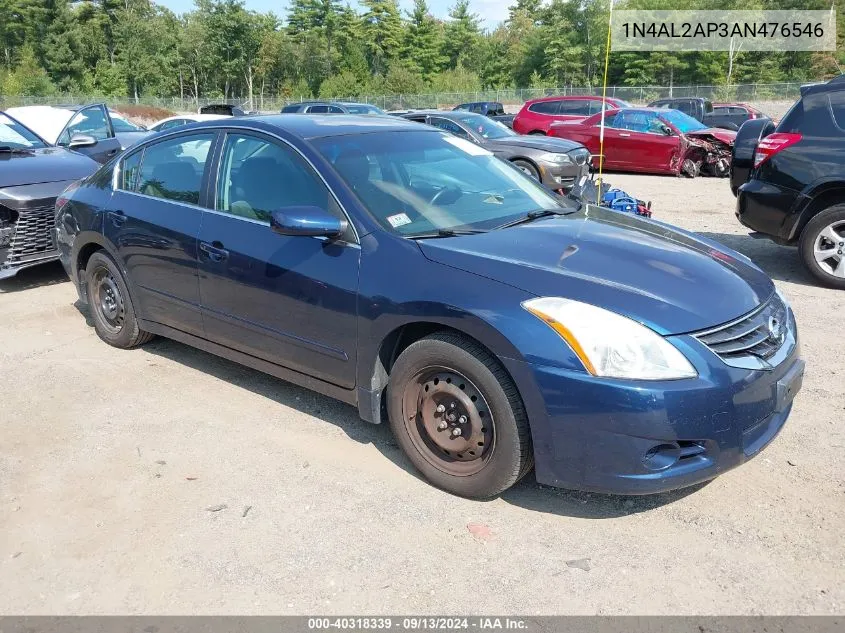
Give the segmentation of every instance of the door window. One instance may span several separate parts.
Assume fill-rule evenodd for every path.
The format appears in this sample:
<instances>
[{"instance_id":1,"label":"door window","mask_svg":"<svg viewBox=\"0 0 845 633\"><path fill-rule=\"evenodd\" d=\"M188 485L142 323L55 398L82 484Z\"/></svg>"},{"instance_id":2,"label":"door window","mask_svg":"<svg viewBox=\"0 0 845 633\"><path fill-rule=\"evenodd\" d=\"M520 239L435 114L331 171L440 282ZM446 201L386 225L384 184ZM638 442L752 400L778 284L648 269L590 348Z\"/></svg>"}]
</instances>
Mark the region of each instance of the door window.
<instances>
[{"instance_id":1,"label":"door window","mask_svg":"<svg viewBox=\"0 0 845 633\"><path fill-rule=\"evenodd\" d=\"M183 136L149 146L145 150L140 172L139 192L149 196L191 204L199 204L200 194L204 170L214 134L199 134L188 136Z\"/></svg>"},{"instance_id":2,"label":"door window","mask_svg":"<svg viewBox=\"0 0 845 633\"><path fill-rule=\"evenodd\" d=\"M452 121L439 117L433 117L429 120L431 125L460 137L469 138L468 132Z\"/></svg>"},{"instance_id":3,"label":"door window","mask_svg":"<svg viewBox=\"0 0 845 633\"><path fill-rule=\"evenodd\" d=\"M162 124L157 128L159 131L171 129L177 127L184 125L188 122L186 119L175 119Z\"/></svg>"},{"instance_id":4,"label":"door window","mask_svg":"<svg viewBox=\"0 0 845 633\"><path fill-rule=\"evenodd\" d=\"M122 160L119 173L118 188L123 190L132 192L136 191L140 169L143 151L138 151Z\"/></svg>"},{"instance_id":5,"label":"door window","mask_svg":"<svg viewBox=\"0 0 845 633\"><path fill-rule=\"evenodd\" d=\"M590 100L573 99L575 100L570 100L562 101L560 104L559 115L581 116L587 116L590 112Z\"/></svg>"},{"instance_id":6,"label":"door window","mask_svg":"<svg viewBox=\"0 0 845 633\"><path fill-rule=\"evenodd\" d=\"M104 140L111 136L108 120L104 111L101 107L96 106L81 110L74 115L59 139L59 145L65 145L69 144L73 136L81 134L91 136L98 140Z\"/></svg>"},{"instance_id":7,"label":"door window","mask_svg":"<svg viewBox=\"0 0 845 633\"><path fill-rule=\"evenodd\" d=\"M329 106L325 105L315 105L317 106L312 106L308 109L308 113L313 113L324 114L329 112Z\"/></svg>"},{"instance_id":8,"label":"door window","mask_svg":"<svg viewBox=\"0 0 845 633\"><path fill-rule=\"evenodd\" d=\"M289 148L258 137L240 134L228 134L223 151L217 186L216 207L219 211L269 224L273 211L286 207L299 206L314 206L344 217L327 188L314 171L296 152Z\"/></svg>"}]
</instances>

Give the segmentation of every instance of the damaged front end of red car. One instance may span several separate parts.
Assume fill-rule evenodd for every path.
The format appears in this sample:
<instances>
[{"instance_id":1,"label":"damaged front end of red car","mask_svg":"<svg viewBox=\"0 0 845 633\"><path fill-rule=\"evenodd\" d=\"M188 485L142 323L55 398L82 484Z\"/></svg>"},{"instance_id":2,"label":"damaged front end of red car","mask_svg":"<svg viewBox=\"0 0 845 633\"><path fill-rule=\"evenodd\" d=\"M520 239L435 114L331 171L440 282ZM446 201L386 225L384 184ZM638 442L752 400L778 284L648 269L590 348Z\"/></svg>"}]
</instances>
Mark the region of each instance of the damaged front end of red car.
<instances>
[{"instance_id":1,"label":"damaged front end of red car","mask_svg":"<svg viewBox=\"0 0 845 633\"><path fill-rule=\"evenodd\" d=\"M725 177L729 175L733 143L736 133L726 130L703 130L695 133L689 133L685 135L681 153L675 167L679 173L692 178L702 175L717 177Z\"/></svg>"}]
</instances>

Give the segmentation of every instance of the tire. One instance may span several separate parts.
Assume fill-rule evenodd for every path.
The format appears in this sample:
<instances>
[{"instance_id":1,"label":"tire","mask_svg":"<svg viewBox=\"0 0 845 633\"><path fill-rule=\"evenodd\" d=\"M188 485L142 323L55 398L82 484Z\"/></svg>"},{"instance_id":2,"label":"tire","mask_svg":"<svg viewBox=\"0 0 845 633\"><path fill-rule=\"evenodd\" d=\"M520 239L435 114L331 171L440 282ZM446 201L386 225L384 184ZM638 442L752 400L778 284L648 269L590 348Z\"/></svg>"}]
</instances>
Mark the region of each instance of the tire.
<instances>
[{"instance_id":1,"label":"tire","mask_svg":"<svg viewBox=\"0 0 845 633\"><path fill-rule=\"evenodd\" d=\"M799 249L804 265L817 280L828 287L845 290L845 204L837 204L822 211L810 220L801 233Z\"/></svg>"},{"instance_id":2,"label":"tire","mask_svg":"<svg viewBox=\"0 0 845 633\"><path fill-rule=\"evenodd\" d=\"M129 349L145 344L155 336L140 329L125 280L114 261L104 251L98 251L90 257L85 272L88 303L97 334L105 342L120 349Z\"/></svg>"},{"instance_id":3,"label":"tire","mask_svg":"<svg viewBox=\"0 0 845 633\"><path fill-rule=\"evenodd\" d=\"M520 169L521 171L535 180L539 182L540 180L540 175L538 169L531 163L525 160L517 159L512 161L513 165Z\"/></svg>"},{"instance_id":4,"label":"tire","mask_svg":"<svg viewBox=\"0 0 845 633\"><path fill-rule=\"evenodd\" d=\"M413 464L430 483L458 496L478 499L495 497L512 486L532 469L533 459L529 425L522 401L514 383L499 362L487 350L468 338L452 332L438 332L413 343L397 359L390 373L387 394L387 402L390 425L398 443Z\"/></svg>"}]
</instances>

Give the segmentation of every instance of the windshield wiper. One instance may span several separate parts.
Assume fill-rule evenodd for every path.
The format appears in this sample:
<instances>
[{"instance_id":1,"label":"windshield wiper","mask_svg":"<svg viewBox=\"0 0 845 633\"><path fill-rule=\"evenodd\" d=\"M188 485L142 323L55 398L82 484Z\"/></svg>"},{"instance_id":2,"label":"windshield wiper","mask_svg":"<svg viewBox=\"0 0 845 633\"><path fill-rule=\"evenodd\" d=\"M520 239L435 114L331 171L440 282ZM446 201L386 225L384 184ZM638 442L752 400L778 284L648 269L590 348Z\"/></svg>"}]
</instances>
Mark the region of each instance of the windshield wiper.
<instances>
[{"instance_id":1,"label":"windshield wiper","mask_svg":"<svg viewBox=\"0 0 845 633\"><path fill-rule=\"evenodd\" d=\"M522 224L531 222L538 219L551 216L566 215L576 212L576 209L539 209L537 210L531 211L522 216L494 228L494 230L503 229Z\"/></svg>"},{"instance_id":2,"label":"windshield wiper","mask_svg":"<svg viewBox=\"0 0 845 633\"><path fill-rule=\"evenodd\" d=\"M412 240L427 239L431 239L452 237L476 234L487 232L485 230L477 229L458 230L454 229L441 228L434 232L408 236L407 237Z\"/></svg>"}]
</instances>

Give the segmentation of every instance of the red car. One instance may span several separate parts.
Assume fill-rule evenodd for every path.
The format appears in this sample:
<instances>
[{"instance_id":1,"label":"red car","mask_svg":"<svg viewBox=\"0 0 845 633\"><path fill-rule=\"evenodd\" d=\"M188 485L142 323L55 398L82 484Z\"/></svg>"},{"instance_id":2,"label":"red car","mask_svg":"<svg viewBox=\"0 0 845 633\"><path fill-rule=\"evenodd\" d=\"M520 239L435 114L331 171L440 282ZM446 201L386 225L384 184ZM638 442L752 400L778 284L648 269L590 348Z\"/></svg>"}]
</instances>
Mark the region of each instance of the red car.
<instances>
[{"instance_id":1,"label":"red car","mask_svg":"<svg viewBox=\"0 0 845 633\"><path fill-rule=\"evenodd\" d=\"M717 176L727 176L730 168L731 151L736 135L734 131L707 127L695 119L677 110L653 108L628 108L605 112L604 165L606 169L651 173L696 176L700 173ZM586 119L554 123L550 135L579 142L586 146L595 157L592 164L598 165L601 112Z\"/></svg>"},{"instance_id":2,"label":"red car","mask_svg":"<svg viewBox=\"0 0 845 633\"><path fill-rule=\"evenodd\" d=\"M556 121L579 120L601 112L602 97L594 96L558 96L536 99L527 101L513 120L513 130L520 134L549 134L551 125ZM604 110L631 107L626 102L616 99L606 98Z\"/></svg>"}]
</instances>

